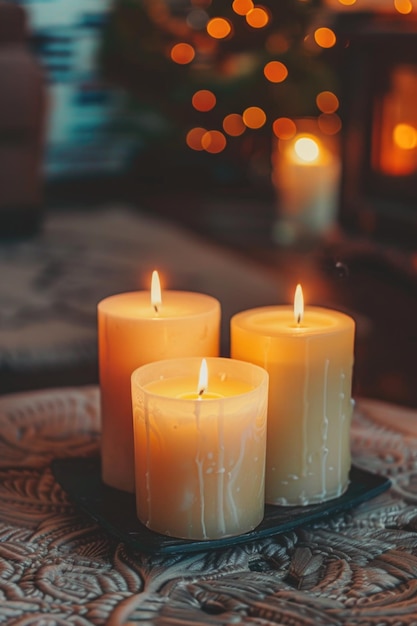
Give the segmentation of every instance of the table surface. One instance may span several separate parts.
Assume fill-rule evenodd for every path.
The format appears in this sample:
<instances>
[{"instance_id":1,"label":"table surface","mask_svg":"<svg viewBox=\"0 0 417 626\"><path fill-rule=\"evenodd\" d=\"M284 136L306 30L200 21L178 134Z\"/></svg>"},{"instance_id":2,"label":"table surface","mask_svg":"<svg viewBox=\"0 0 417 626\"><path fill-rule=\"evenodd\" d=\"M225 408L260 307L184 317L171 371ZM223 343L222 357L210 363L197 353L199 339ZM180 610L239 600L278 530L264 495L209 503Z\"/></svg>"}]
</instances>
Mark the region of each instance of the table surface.
<instances>
[{"instance_id":1,"label":"table surface","mask_svg":"<svg viewBox=\"0 0 417 626\"><path fill-rule=\"evenodd\" d=\"M417 411L368 399L357 399L351 433L353 460L359 467L390 477L392 484L390 490L346 513L273 537L217 551L166 557L146 555L132 551L109 536L72 503L52 475L50 464L53 458L97 454L100 434L99 389L91 386L25 392L1 397L0 407L0 624L90 625L155 624L159 626L245 623L253 625L290 624L294 626L415 624L417 612Z\"/></svg>"}]
</instances>

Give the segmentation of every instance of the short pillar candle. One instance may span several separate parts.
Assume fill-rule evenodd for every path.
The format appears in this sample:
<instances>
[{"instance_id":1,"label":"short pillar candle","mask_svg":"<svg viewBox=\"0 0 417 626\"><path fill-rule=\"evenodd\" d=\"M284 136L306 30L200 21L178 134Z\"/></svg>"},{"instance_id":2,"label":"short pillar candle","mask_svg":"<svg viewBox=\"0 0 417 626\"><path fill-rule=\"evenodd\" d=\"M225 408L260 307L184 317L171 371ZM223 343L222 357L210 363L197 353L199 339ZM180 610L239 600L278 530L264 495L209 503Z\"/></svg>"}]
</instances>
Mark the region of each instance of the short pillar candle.
<instances>
[{"instance_id":1,"label":"short pillar candle","mask_svg":"<svg viewBox=\"0 0 417 626\"><path fill-rule=\"evenodd\" d=\"M295 320L293 307L283 305L257 308L236 314L231 321L231 354L233 358L250 361L264 367L270 375L266 472L266 502L277 505L304 505L321 502L340 496L348 487L351 462L350 443L350 430L352 411L351 393L354 345L354 320L344 313L320 307L307 307L304 316L300 315Z\"/></svg>"},{"instance_id":2,"label":"short pillar candle","mask_svg":"<svg viewBox=\"0 0 417 626\"><path fill-rule=\"evenodd\" d=\"M102 479L107 485L134 493L134 456L131 393L131 374L135 369L144 364L161 359L184 356L217 356L219 352L220 320L220 304L217 299L205 294L167 290L163 293L161 305L157 308L151 305L150 292L145 291L124 293L108 297L98 304L99 361L102 430L101 441Z\"/></svg>"},{"instance_id":3,"label":"short pillar candle","mask_svg":"<svg viewBox=\"0 0 417 626\"><path fill-rule=\"evenodd\" d=\"M161 361L140 367L132 374L132 398L134 422L137 514L140 521L150 529L166 535L185 539L208 540L242 534L253 529L262 521L264 513L264 492L268 375L266 371L252 364L224 358L208 358L208 384L198 389L199 371L201 359L189 358Z\"/></svg>"}]
</instances>

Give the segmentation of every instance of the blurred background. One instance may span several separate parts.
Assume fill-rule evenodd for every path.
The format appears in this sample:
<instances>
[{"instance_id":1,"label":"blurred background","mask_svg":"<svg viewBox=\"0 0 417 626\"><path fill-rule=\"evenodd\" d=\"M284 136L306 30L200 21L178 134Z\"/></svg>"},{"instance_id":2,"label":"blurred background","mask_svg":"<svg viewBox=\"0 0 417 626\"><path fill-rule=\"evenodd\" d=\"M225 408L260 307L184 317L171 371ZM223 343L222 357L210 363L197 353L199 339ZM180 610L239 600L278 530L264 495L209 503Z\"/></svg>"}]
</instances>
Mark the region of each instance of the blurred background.
<instances>
[{"instance_id":1,"label":"blurred background","mask_svg":"<svg viewBox=\"0 0 417 626\"><path fill-rule=\"evenodd\" d=\"M227 350L228 317L241 308L290 301L297 281L304 284L307 302L338 308L354 316L357 323L355 393L417 407L417 286L417 7L409 0L80 0L0 0L0 265L2 274L0 324L1 392L55 385L97 382L95 308L100 297L132 288L147 288L146 277L158 260L165 265L169 287L210 291L224 302L224 354Z\"/></svg>"}]
</instances>

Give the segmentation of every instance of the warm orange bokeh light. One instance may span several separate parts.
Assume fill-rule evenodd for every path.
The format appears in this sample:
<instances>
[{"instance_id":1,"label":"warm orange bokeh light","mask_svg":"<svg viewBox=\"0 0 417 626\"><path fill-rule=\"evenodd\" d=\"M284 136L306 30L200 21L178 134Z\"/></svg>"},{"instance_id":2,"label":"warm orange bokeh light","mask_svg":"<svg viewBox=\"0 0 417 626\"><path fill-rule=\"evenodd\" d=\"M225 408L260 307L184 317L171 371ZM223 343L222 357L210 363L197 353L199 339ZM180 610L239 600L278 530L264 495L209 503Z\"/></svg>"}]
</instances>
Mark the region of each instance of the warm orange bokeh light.
<instances>
[{"instance_id":1,"label":"warm orange bokeh light","mask_svg":"<svg viewBox=\"0 0 417 626\"><path fill-rule=\"evenodd\" d=\"M206 112L211 110L215 107L216 103L216 97L212 91L206 90L200 90L195 92L192 98L192 104L195 109L202 112Z\"/></svg>"},{"instance_id":2,"label":"warm orange bokeh light","mask_svg":"<svg viewBox=\"0 0 417 626\"><path fill-rule=\"evenodd\" d=\"M231 136L239 136L245 132L246 128L241 115L233 113L226 116L223 121L223 128L226 133Z\"/></svg>"},{"instance_id":3,"label":"warm orange bokeh light","mask_svg":"<svg viewBox=\"0 0 417 626\"><path fill-rule=\"evenodd\" d=\"M337 97L333 92L327 91L323 91L317 95L316 99L316 103L319 110L323 113L330 114L334 113L338 110L339 106L339 101Z\"/></svg>"},{"instance_id":4,"label":"warm orange bokeh light","mask_svg":"<svg viewBox=\"0 0 417 626\"><path fill-rule=\"evenodd\" d=\"M204 149L202 145L202 140L203 136L207 133L207 129L200 127L195 127L190 130L187 134L186 138L186 142L188 147L194 150L201 151Z\"/></svg>"},{"instance_id":5,"label":"warm orange bokeh light","mask_svg":"<svg viewBox=\"0 0 417 626\"><path fill-rule=\"evenodd\" d=\"M213 130L205 132L201 140L201 144L204 150L210 153L216 154L224 150L226 146L226 137L220 131Z\"/></svg>"},{"instance_id":6,"label":"warm orange bokeh light","mask_svg":"<svg viewBox=\"0 0 417 626\"><path fill-rule=\"evenodd\" d=\"M336 42L336 36L333 30L326 27L322 27L315 30L314 34L314 38L317 44L318 45L323 48L330 48L334 46Z\"/></svg>"},{"instance_id":7,"label":"warm orange bokeh light","mask_svg":"<svg viewBox=\"0 0 417 626\"><path fill-rule=\"evenodd\" d=\"M342 127L342 123L340 117L335 113L333 114L321 114L318 118L318 126L322 133L329 135L335 135L340 131Z\"/></svg>"},{"instance_id":8,"label":"warm orange bokeh light","mask_svg":"<svg viewBox=\"0 0 417 626\"><path fill-rule=\"evenodd\" d=\"M355 4L357 0L339 0L339 3L346 6L350 6Z\"/></svg>"},{"instance_id":9,"label":"warm orange bokeh light","mask_svg":"<svg viewBox=\"0 0 417 626\"><path fill-rule=\"evenodd\" d=\"M185 43L178 43L173 46L170 53L171 59L175 62L179 64L188 64L194 59L195 55L195 51L193 47L189 44Z\"/></svg>"},{"instance_id":10,"label":"warm orange bokeh light","mask_svg":"<svg viewBox=\"0 0 417 626\"><path fill-rule=\"evenodd\" d=\"M296 133L297 128L295 122L289 118L282 117L275 120L272 125L272 129L276 137L280 139L287 140L293 137Z\"/></svg>"},{"instance_id":11,"label":"warm orange bokeh light","mask_svg":"<svg viewBox=\"0 0 417 626\"><path fill-rule=\"evenodd\" d=\"M224 39L230 34L232 29L231 25L228 20L223 18L217 17L210 20L207 25L207 31L210 36L216 39Z\"/></svg>"},{"instance_id":12,"label":"warm orange bokeh light","mask_svg":"<svg viewBox=\"0 0 417 626\"><path fill-rule=\"evenodd\" d=\"M411 13L413 9L413 8L412 4L410 0L394 0L394 6L397 12L398 12L405 15Z\"/></svg>"},{"instance_id":13,"label":"warm orange bokeh light","mask_svg":"<svg viewBox=\"0 0 417 626\"><path fill-rule=\"evenodd\" d=\"M288 76L288 70L286 66L282 63L278 61L269 61L264 67L264 75L270 82L277 83L283 82Z\"/></svg>"},{"instance_id":14,"label":"warm orange bokeh light","mask_svg":"<svg viewBox=\"0 0 417 626\"><path fill-rule=\"evenodd\" d=\"M404 150L409 150L414 149L417 145L417 129L409 124L401 123L396 125L393 131L393 139L395 144L400 148Z\"/></svg>"},{"instance_id":15,"label":"warm orange bokeh light","mask_svg":"<svg viewBox=\"0 0 417 626\"><path fill-rule=\"evenodd\" d=\"M244 111L242 116L244 124L249 128L256 129L261 128L265 124L266 120L266 115L264 111L259 107L253 106L254 107L249 107Z\"/></svg>"},{"instance_id":16,"label":"warm orange bokeh light","mask_svg":"<svg viewBox=\"0 0 417 626\"><path fill-rule=\"evenodd\" d=\"M246 14L254 8L254 4L253 4L252 0L234 0L232 4L232 8L235 13L242 16L246 15Z\"/></svg>"},{"instance_id":17,"label":"warm orange bokeh light","mask_svg":"<svg viewBox=\"0 0 417 626\"><path fill-rule=\"evenodd\" d=\"M266 26L269 22L269 15L267 11L262 7L258 6L249 11L246 15L246 20L249 25L254 28L262 28Z\"/></svg>"}]
</instances>

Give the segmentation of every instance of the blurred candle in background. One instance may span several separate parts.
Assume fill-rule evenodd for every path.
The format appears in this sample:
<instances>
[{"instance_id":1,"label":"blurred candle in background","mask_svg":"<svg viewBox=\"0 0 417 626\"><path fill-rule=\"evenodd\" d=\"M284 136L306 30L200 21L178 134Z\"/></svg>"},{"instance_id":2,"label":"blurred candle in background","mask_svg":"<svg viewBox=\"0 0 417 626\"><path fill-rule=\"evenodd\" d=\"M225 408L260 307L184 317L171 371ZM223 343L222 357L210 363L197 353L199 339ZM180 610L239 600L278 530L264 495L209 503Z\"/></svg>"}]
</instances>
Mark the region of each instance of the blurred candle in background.
<instances>
[{"instance_id":1,"label":"blurred candle in background","mask_svg":"<svg viewBox=\"0 0 417 626\"><path fill-rule=\"evenodd\" d=\"M154 273L152 291L141 291L118 294L102 300L98 306L99 361L102 423L101 449L103 481L108 485L130 492L134 492L134 465L131 393L131 374L139 366L160 359L183 356L217 356L219 352L220 318L220 303L213 297L199 293L166 290L161 294L158 280Z\"/></svg>"},{"instance_id":2,"label":"blurred candle in background","mask_svg":"<svg viewBox=\"0 0 417 626\"><path fill-rule=\"evenodd\" d=\"M295 120L296 133L289 139L277 139L272 157L272 177L277 196L277 217L272 238L279 244L293 244L297 239L320 235L330 229L334 222L337 213L340 176L340 159L336 137L322 132L317 120L313 118Z\"/></svg>"}]
</instances>

